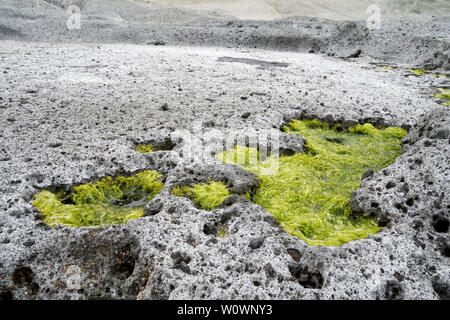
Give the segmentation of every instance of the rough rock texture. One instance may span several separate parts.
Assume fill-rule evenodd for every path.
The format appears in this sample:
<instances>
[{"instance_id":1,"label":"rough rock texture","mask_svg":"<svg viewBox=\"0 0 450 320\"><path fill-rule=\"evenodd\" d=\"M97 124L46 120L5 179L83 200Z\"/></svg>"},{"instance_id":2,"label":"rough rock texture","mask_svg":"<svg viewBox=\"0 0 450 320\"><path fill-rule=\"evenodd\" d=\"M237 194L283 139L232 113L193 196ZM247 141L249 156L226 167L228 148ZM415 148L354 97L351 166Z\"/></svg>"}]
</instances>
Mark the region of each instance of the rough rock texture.
<instances>
[{"instance_id":1,"label":"rough rock texture","mask_svg":"<svg viewBox=\"0 0 450 320\"><path fill-rule=\"evenodd\" d=\"M319 299L375 298L386 299L435 299L448 297L449 279L448 187L449 183L449 112L429 96L433 86L441 86L449 80L429 76L414 77L401 70L386 70L369 64L345 62L310 54L237 50L110 45L47 44L4 41L0 43L0 68L5 76L0 79L0 169L0 285L1 297L18 299L47 298L113 298L176 299L180 298ZM211 211L198 210L190 200L170 195L171 188L183 182L204 181L210 176L224 180L238 193L258 187L255 177L236 166L223 165L211 155L219 151L226 136L270 135L290 119L307 116L351 125L360 122L411 127L411 131L404 141L404 152L393 165L364 179L352 202L355 208L374 214L385 227L381 233L338 247L312 247L284 232L266 210L237 195L230 197L221 208ZM146 216L123 225L104 228L48 228L29 202L40 189L78 184L111 174L130 173L145 169L156 169L165 175L165 189L146 207ZM272 66L262 69L257 65L238 62L218 62L224 56L289 63L287 67ZM144 155L134 151L136 143L152 142L170 149ZM303 139L282 136L280 146L295 152L303 150ZM217 237L219 228L227 228L227 237Z\"/></svg>"},{"instance_id":2,"label":"rough rock texture","mask_svg":"<svg viewBox=\"0 0 450 320\"><path fill-rule=\"evenodd\" d=\"M389 233L395 235L397 239L395 243L383 238L378 239L386 247L390 247L392 254L390 258L395 266L396 272L402 275L396 285L402 290L398 290L398 298L407 298L406 293L402 285L414 286L419 282L411 271L412 268L430 277L430 281L422 291L431 291L431 286L441 298L448 298L450 281L449 246L450 203L448 196L450 192L450 166L449 162L450 148L450 111L446 109L438 109L425 118L413 128L403 142L404 152L393 165L363 180L360 187L352 196L352 208L355 213L363 212L376 218L391 229ZM389 296L394 292L390 288Z\"/></svg>"},{"instance_id":3,"label":"rough rock texture","mask_svg":"<svg viewBox=\"0 0 450 320\"><path fill-rule=\"evenodd\" d=\"M449 189L449 111L430 95L438 87L449 87L448 78L428 76L418 77L402 68L387 70L362 60L350 61L307 53L236 49L110 44L103 41L144 43L157 40L175 44L208 44L287 49L300 38L296 51L317 51L310 30L337 42L322 49L347 53L368 41L389 40L378 47L369 45L374 55L388 60L448 67L448 22L437 19L431 23L414 20L403 39L391 29L379 32L380 38L366 38L360 23L320 22L311 18L262 23L238 22L216 17L199 16L174 10L163 11L180 17L180 25L159 24L169 16L128 3L130 17L154 13L150 24L132 23L118 17L85 16L86 28L74 34L60 27L66 19L64 11L50 4L36 9L17 10L17 0L0 5L0 38L15 38L34 42L0 41L0 252L0 298L29 299L67 298L188 299L431 299L448 298L450 289ZM310 116L348 126L366 122L384 126L400 126L412 129L403 141L404 152L392 166L366 176L352 198L354 213L365 211L378 219L384 230L378 234L337 247L312 247L283 231L267 211L235 193L220 208L212 211L198 210L190 200L173 196L170 189L180 184L206 180L209 176L223 180L238 194L258 186L256 177L235 166L224 165L212 156L227 146L258 136L270 142L288 120ZM149 169L164 173L164 190L146 206L144 217L123 225L100 228L47 227L29 201L42 189L74 186L109 175L132 173ZM281 134L279 148L287 153L304 151L304 139ZM152 143L164 150L144 155L134 150L138 143ZM415 28L422 30L421 51L412 50ZM38 42L70 42L72 36L75 42L92 41L96 44L54 43ZM82 10L94 10L93 1L77 1L91 5ZM301 38L303 28L308 29L308 38ZM287 26L298 33L288 37ZM257 148L264 149L267 144L258 141ZM28 24L31 18L40 29Z\"/></svg>"},{"instance_id":4,"label":"rough rock texture","mask_svg":"<svg viewBox=\"0 0 450 320\"><path fill-rule=\"evenodd\" d=\"M366 21L335 21L304 17L294 17L272 21L250 21L240 20L215 12L191 11L167 8L128 1L104 0L27 0L3 0L0 9L0 39L10 39L35 41L82 42L101 42L161 45L218 46L269 49L321 53L344 58L366 57L386 62L407 64L411 67L418 66L430 69L449 69L450 29L448 16L432 17L413 17L395 18L382 15L380 29L368 30ZM71 3L77 5L81 10L81 30L67 30L66 23L71 15L66 10Z\"/></svg>"}]
</instances>

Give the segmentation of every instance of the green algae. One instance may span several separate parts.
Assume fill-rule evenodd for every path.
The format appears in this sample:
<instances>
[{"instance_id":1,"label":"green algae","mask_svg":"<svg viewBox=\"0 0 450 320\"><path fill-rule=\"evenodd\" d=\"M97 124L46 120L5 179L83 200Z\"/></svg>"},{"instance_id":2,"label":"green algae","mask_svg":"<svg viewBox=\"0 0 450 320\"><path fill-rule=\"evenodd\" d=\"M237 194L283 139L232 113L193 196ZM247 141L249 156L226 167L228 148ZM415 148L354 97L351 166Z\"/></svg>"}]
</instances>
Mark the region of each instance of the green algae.
<instances>
[{"instance_id":1,"label":"green algae","mask_svg":"<svg viewBox=\"0 0 450 320\"><path fill-rule=\"evenodd\" d=\"M148 144L138 144L135 149L137 151L144 154L154 152L152 151L156 151L152 145Z\"/></svg>"},{"instance_id":2,"label":"green algae","mask_svg":"<svg viewBox=\"0 0 450 320\"><path fill-rule=\"evenodd\" d=\"M163 176L155 171L145 171L130 177L119 177L115 178L107 177L99 181L78 186L74 188L73 192L64 192L66 191L53 192L46 190L42 191L36 195L32 203L44 216L44 222L51 226L61 225L75 227L79 227L100 226L125 223L131 220L142 217L145 204L161 191L163 184L159 179Z\"/></svg>"},{"instance_id":3,"label":"green algae","mask_svg":"<svg viewBox=\"0 0 450 320\"><path fill-rule=\"evenodd\" d=\"M225 238L229 236L229 233L228 226L224 225L222 225L218 227L217 234L216 232L217 237L221 238Z\"/></svg>"},{"instance_id":4,"label":"green algae","mask_svg":"<svg viewBox=\"0 0 450 320\"><path fill-rule=\"evenodd\" d=\"M426 73L424 69L408 69L409 72L410 70L410 72L415 74L419 76L426 75Z\"/></svg>"},{"instance_id":5,"label":"green algae","mask_svg":"<svg viewBox=\"0 0 450 320\"><path fill-rule=\"evenodd\" d=\"M425 69L408 69L408 71L417 75L418 76L430 75L436 77L448 77L447 75L443 74L427 72Z\"/></svg>"},{"instance_id":6,"label":"green algae","mask_svg":"<svg viewBox=\"0 0 450 320\"><path fill-rule=\"evenodd\" d=\"M440 93L432 94L432 96L445 100L448 100L442 104L444 105L447 106L450 106L450 89L447 89L439 88L437 89L441 92Z\"/></svg>"},{"instance_id":7,"label":"green algae","mask_svg":"<svg viewBox=\"0 0 450 320\"><path fill-rule=\"evenodd\" d=\"M187 186L181 186L173 189L172 194L177 196L186 197L190 198L199 207L204 210L211 210L215 209L227 198L231 195L231 194L224 183L219 181L213 181L209 181L204 183L195 184L189 187Z\"/></svg>"},{"instance_id":8,"label":"green algae","mask_svg":"<svg viewBox=\"0 0 450 320\"><path fill-rule=\"evenodd\" d=\"M392 163L401 152L400 142L406 133L404 129L396 128L378 129L369 124L359 125L344 131L341 126L333 126L314 120L294 121L282 129L287 133L298 134L305 138L308 151L290 156L271 156L265 160L256 163L236 161L238 159L246 159L257 151L241 146L221 153L216 156L226 163L235 163L260 176L261 187L251 195L251 200L265 208L276 218L287 232L304 240L311 245L335 246L366 237L371 234L378 233L380 229L374 220L359 216L352 215L349 203L352 191L358 188L363 173L370 169L376 171ZM280 167L272 175L261 174L265 168L273 167L277 161Z\"/></svg>"}]
</instances>

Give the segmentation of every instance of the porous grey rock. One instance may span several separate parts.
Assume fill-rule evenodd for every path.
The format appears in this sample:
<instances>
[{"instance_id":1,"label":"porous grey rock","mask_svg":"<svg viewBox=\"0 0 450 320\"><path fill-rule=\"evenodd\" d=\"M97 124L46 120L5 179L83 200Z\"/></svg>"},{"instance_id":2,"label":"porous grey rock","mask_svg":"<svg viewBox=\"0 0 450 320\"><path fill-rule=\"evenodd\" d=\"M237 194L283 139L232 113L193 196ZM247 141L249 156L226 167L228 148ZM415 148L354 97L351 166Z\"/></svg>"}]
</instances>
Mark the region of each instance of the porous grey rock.
<instances>
[{"instance_id":1,"label":"porous grey rock","mask_svg":"<svg viewBox=\"0 0 450 320\"><path fill-rule=\"evenodd\" d=\"M265 238L263 237L257 237L259 238L255 238L250 241L249 246L252 250L258 249L263 245Z\"/></svg>"},{"instance_id":2,"label":"porous grey rock","mask_svg":"<svg viewBox=\"0 0 450 320\"><path fill-rule=\"evenodd\" d=\"M198 16L170 11L194 27L161 25L161 11L153 11L154 24L162 26L149 33L120 27L124 22L119 19L98 20L94 14L86 20L87 26L103 26L98 33L72 33L58 28L67 17L60 9L49 5L34 12L20 11L8 0L9 8L2 7L1 39L68 41L71 37L78 42L92 41L97 44L22 42L7 40L0 41L0 66L8 75L0 79L0 297L19 299L78 299L101 298L130 299L436 299L448 297L449 277L449 235L445 227L448 221L449 155L449 111L430 96L435 87L444 87L449 81L443 78L409 76L403 69L387 70L361 60L352 62L313 54L242 49L236 46L320 51L323 43L302 35L323 22L313 19L290 20L261 23L256 33L243 21L244 29L209 16L211 38L196 37L206 29L195 24ZM211 211L198 210L190 200L172 195L170 189L181 184L205 181L209 178L223 180L234 193L240 194L259 186L257 177L234 165L225 165L215 158L224 136L264 135L280 128L290 120L304 117L315 118L348 126L367 121L377 125L399 126L411 129L403 144L403 153L395 163L363 180L352 198L354 213L366 213L378 219L385 226L381 233L337 247L312 247L285 232L265 209L236 195L226 205ZM149 169L157 170L164 175L164 190L145 208L148 215L123 225L97 228L48 227L30 202L41 189L68 188L109 175L130 174ZM436 20L431 23L415 21L401 42L391 28L404 22L387 22L386 27L370 37L360 23L327 23L318 36L331 44L323 47L325 53L351 54L360 43L363 57L367 54L388 60L445 67L448 42L444 36L431 40L433 34L442 32L449 22ZM145 155L135 151L136 144L170 140L169 148ZM280 135L284 145L296 153L304 147L302 138ZM108 40L137 43L154 39L156 34L167 46L104 44ZM171 47L194 40L193 45L234 45L234 49L217 48ZM414 29L426 33L422 45L428 49L415 53ZM243 59L278 62L284 66L241 63ZM41 22L43 27L32 32L27 24L28 16ZM385 38L391 39L382 46L373 46L371 54L363 47ZM263 237L265 242L255 251L248 246L252 240ZM203 161L192 161L188 154L205 151ZM227 237L217 236L220 227L227 227ZM188 135L200 128L202 132L200 139ZM235 57L241 61L218 61L220 57ZM356 43L346 44L347 35L352 33ZM42 12L55 14L46 19L39 16ZM23 18L23 23L11 20L17 14ZM160 109L164 102L170 106L169 110ZM53 38L48 38L48 30L54 30Z\"/></svg>"},{"instance_id":3,"label":"porous grey rock","mask_svg":"<svg viewBox=\"0 0 450 320\"><path fill-rule=\"evenodd\" d=\"M227 164L207 165L195 163L195 164L184 166L181 171L176 169L172 172L173 176L167 181L172 187L187 186L203 182L208 182L208 180L221 181L225 183L229 191L238 194L242 194L253 191L259 187L259 181L257 175L248 171L237 165L233 164Z\"/></svg>"},{"instance_id":4,"label":"porous grey rock","mask_svg":"<svg viewBox=\"0 0 450 320\"><path fill-rule=\"evenodd\" d=\"M282 155L290 156L296 153L300 153L305 152L305 148L304 144L305 142L301 136L292 134L288 134L282 133L280 136L280 142L279 153Z\"/></svg>"}]
</instances>

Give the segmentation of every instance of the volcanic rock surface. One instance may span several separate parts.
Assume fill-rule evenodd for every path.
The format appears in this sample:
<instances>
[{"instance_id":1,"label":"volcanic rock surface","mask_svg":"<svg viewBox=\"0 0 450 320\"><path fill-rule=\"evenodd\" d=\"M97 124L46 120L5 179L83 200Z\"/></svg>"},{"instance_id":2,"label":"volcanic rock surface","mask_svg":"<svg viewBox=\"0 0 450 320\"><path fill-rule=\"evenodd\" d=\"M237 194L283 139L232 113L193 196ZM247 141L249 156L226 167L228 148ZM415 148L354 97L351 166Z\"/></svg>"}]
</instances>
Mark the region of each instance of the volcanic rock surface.
<instances>
[{"instance_id":1,"label":"volcanic rock surface","mask_svg":"<svg viewBox=\"0 0 450 320\"><path fill-rule=\"evenodd\" d=\"M449 88L448 77L416 76L406 68L429 65L446 74L448 65L448 20L425 21L412 19L404 39L395 34L404 21L393 20L374 33L358 22L335 22L304 18L271 22L248 22L200 14L120 2L122 22L111 23L111 14L88 16L81 30L64 30L65 11L49 2L40 1L44 6L24 10L16 0L0 6L0 155L0 292L1 298L28 299L96 298L131 299L447 299L450 295L449 191L450 185L450 110L430 95L438 88ZM368 122L378 126L398 126L411 130L403 141L403 152L391 166L364 178L351 200L352 210L373 216L384 228L380 233L337 247L314 247L286 233L265 209L237 195L218 209L206 212L195 207L192 201L172 195L170 190L182 181L200 182L212 177L225 180L232 191L240 194L258 187L257 177L234 165L225 165L213 157L221 148L225 136L269 135L291 120L306 117L348 126ZM151 169L164 174L165 189L145 207L146 216L123 225L98 228L48 227L30 201L42 189L68 188L110 175L128 174ZM304 140L281 134L281 149L302 152ZM161 18L180 16L180 23L136 23L138 13ZM329 44L313 50L316 40L296 41L306 27ZM134 150L139 142L171 147L144 155ZM361 57L348 58L348 53L362 45ZM227 237L217 237L218 226L227 226ZM288 27L299 32L280 42ZM432 33L418 41L414 29ZM152 40L165 41L167 46L147 45ZM332 42L339 27L342 41ZM385 44L373 45L385 36L390 38ZM395 70L379 67L396 62ZM316 54L323 51L346 59ZM342 37L361 40L349 44ZM31 20L41 27L32 31ZM78 1L89 7L94 1ZM413 49L417 39L419 49Z\"/></svg>"}]
</instances>

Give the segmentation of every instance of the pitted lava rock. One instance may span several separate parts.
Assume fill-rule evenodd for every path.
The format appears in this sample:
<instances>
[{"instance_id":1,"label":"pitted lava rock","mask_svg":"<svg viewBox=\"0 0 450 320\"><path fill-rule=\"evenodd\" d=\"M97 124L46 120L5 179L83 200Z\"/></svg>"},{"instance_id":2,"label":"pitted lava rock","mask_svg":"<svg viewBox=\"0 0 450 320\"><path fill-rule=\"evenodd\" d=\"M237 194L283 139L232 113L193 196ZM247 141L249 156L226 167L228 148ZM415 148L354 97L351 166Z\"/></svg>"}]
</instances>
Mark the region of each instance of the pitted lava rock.
<instances>
[{"instance_id":1,"label":"pitted lava rock","mask_svg":"<svg viewBox=\"0 0 450 320\"><path fill-rule=\"evenodd\" d=\"M449 238L450 150L450 111L429 95L438 87L448 87L448 78L428 76L418 77L405 70L412 64L444 72L448 65L448 37L442 36L449 24L449 20L412 18L387 19L379 31L369 31L363 21L353 22L300 18L261 22L230 21L230 17L157 8L127 1L97 1L83 21L82 32L66 30L66 10L42 0L42 6L31 11L32 1L19 1L29 9L19 8L16 0L0 4L0 204L0 299L448 299L450 285ZM351 198L352 214L373 216L384 229L379 233L338 247L312 247L285 232L270 213L242 196L259 188L260 178L236 165L225 165L213 156L239 140L250 144L251 137L280 137L279 150L288 156L306 150L307 140L280 132L291 119L314 118L347 127L366 122L381 126L397 126L411 129L402 142L403 152L393 164L377 172L367 171ZM122 225L94 228L48 227L42 220L42 215L30 203L38 191L66 189L110 175L130 174L145 170L156 170L163 174L164 188L145 208L145 216ZM174 187L210 180L222 180L233 194L219 208L210 211L200 210L188 199L171 194ZM143 155L134 149L138 143L153 143L160 150ZM387 63L398 63L400 68L389 70L378 67ZM256 148L263 150L267 141L257 141ZM422 34L419 51L416 34ZM179 21L176 27L166 21ZM228 231L219 236L221 227ZM410 27L398 32L408 22Z\"/></svg>"}]
</instances>

